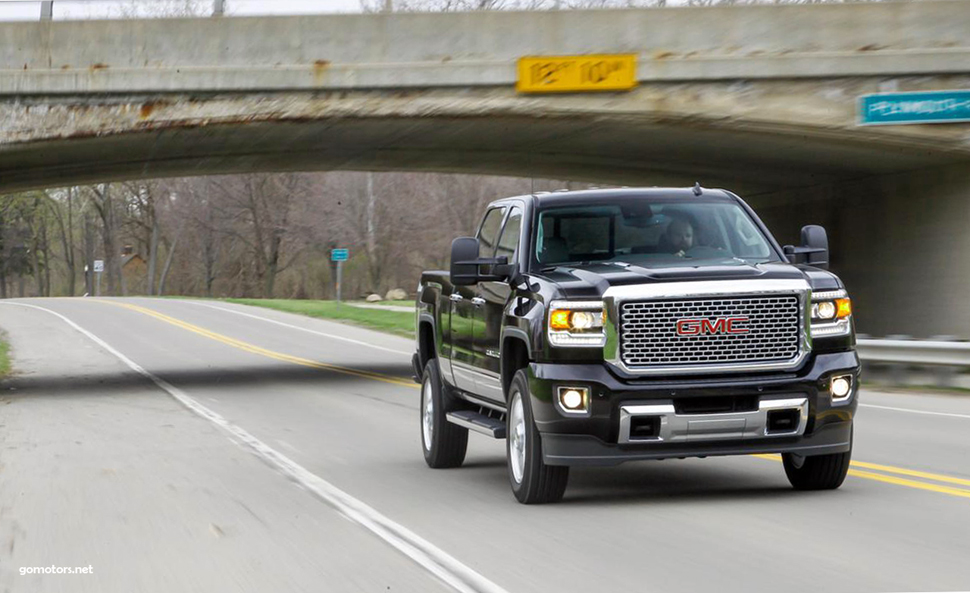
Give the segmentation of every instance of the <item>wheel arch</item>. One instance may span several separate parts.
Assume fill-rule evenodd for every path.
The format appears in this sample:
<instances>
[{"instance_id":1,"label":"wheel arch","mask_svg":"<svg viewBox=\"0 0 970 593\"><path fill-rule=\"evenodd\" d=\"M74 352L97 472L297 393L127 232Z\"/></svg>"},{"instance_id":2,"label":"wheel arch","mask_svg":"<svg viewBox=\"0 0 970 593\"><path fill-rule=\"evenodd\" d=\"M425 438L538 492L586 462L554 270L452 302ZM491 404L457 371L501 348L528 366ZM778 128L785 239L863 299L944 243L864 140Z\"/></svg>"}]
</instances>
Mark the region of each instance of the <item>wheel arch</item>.
<instances>
[{"instance_id":1,"label":"wheel arch","mask_svg":"<svg viewBox=\"0 0 970 593\"><path fill-rule=\"evenodd\" d=\"M527 367L532 359L532 355L527 334L518 328L506 328L503 332L501 348L501 378L503 393L507 395L512 381L517 371Z\"/></svg>"},{"instance_id":2,"label":"wheel arch","mask_svg":"<svg viewBox=\"0 0 970 593\"><path fill-rule=\"evenodd\" d=\"M437 357L436 343L435 338L435 329L433 319L425 315L420 315L417 331L419 360L422 370L430 360Z\"/></svg>"}]
</instances>

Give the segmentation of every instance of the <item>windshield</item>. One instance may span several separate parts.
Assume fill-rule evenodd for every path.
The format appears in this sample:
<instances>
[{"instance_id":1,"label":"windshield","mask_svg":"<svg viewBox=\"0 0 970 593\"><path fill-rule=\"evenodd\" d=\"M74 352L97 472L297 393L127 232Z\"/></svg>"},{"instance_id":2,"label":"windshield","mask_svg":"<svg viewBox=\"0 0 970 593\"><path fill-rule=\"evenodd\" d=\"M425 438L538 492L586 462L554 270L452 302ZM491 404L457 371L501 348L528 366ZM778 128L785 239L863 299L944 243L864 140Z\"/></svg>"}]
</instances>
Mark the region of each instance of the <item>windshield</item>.
<instances>
[{"instance_id":1,"label":"windshield","mask_svg":"<svg viewBox=\"0 0 970 593\"><path fill-rule=\"evenodd\" d=\"M617 261L651 267L662 267L688 264L692 266L722 264L726 260L747 263L761 263L780 259L764 235L745 210L736 203L720 201L690 201L639 198L641 199L591 205L555 207L540 211L537 224L535 252L538 262L544 267L562 264Z\"/></svg>"}]
</instances>

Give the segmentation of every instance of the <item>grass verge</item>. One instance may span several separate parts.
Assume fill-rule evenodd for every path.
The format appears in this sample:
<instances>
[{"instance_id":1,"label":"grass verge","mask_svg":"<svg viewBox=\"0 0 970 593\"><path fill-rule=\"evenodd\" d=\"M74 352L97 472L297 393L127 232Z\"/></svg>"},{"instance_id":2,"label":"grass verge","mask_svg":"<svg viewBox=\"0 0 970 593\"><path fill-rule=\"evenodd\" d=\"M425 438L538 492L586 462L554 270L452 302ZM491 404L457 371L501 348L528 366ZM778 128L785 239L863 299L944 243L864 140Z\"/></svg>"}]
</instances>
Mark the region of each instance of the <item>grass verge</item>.
<instances>
[{"instance_id":1,"label":"grass verge","mask_svg":"<svg viewBox=\"0 0 970 593\"><path fill-rule=\"evenodd\" d=\"M413 312L402 312L377 309L366 309L332 301L316 300L228 298L222 300L228 302L261 307L346 323L410 338L414 337L414 326L415 316Z\"/></svg>"},{"instance_id":2,"label":"grass verge","mask_svg":"<svg viewBox=\"0 0 970 593\"><path fill-rule=\"evenodd\" d=\"M6 335L0 331L0 380L8 376L11 369L9 353L9 345L6 339Z\"/></svg>"}]
</instances>

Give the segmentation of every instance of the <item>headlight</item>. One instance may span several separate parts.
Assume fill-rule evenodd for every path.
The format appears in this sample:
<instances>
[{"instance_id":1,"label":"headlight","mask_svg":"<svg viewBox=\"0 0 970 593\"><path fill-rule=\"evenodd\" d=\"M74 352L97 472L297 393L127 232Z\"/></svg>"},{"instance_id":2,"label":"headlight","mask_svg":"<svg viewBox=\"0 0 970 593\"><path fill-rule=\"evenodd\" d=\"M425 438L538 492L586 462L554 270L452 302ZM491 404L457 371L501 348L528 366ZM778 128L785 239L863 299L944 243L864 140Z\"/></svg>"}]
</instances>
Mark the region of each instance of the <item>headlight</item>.
<instances>
[{"instance_id":1,"label":"headlight","mask_svg":"<svg viewBox=\"0 0 970 593\"><path fill-rule=\"evenodd\" d=\"M851 319L852 310L851 301L844 290L817 292L812 294L811 321L812 337L819 337L839 335L845 335L851 332Z\"/></svg>"},{"instance_id":2,"label":"headlight","mask_svg":"<svg viewBox=\"0 0 970 593\"><path fill-rule=\"evenodd\" d=\"M606 335L604 331L605 315L603 301L553 301L550 306L548 322L548 335L551 344L555 346L590 347L601 347L605 345Z\"/></svg>"}]
</instances>

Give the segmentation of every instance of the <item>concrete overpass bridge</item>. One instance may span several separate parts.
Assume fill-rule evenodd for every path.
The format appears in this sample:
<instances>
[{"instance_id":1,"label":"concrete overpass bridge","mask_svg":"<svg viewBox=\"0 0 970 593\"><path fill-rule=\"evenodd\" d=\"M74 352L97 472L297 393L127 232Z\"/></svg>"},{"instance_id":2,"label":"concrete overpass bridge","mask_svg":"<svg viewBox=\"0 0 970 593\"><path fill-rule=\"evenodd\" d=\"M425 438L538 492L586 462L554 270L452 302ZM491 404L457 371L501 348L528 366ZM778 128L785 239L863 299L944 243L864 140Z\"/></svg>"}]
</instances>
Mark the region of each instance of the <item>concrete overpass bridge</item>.
<instances>
[{"instance_id":1,"label":"concrete overpass bridge","mask_svg":"<svg viewBox=\"0 0 970 593\"><path fill-rule=\"evenodd\" d=\"M970 0L931 0L926 2L515 13L511 12L12 23L0 26L0 191L126 178L225 173L259 170L415 170L555 177L625 184L724 184L751 198L783 240L793 240L800 224L819 221L831 228L835 264L863 304L859 317L863 331L970 335L970 309L955 300L970 291L970 269L947 267L950 256L970 249L970 172L970 124L858 127L856 97L883 91L970 89ZM517 58L532 55L576 55L595 53L636 54L638 87L623 93L524 95L515 92ZM901 315L889 317L885 295L891 295Z\"/></svg>"}]
</instances>

